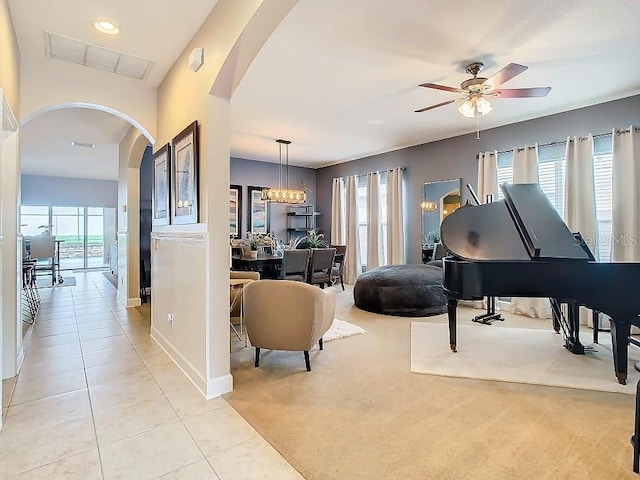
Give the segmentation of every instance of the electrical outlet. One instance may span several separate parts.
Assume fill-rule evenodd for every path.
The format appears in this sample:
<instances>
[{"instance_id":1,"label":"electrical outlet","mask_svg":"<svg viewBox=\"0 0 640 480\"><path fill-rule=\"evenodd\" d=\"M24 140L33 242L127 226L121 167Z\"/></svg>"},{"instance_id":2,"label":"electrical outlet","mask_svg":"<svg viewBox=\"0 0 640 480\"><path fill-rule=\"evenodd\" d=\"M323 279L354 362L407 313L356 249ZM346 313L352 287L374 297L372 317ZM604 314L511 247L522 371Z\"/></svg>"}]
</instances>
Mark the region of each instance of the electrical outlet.
<instances>
[{"instance_id":1,"label":"electrical outlet","mask_svg":"<svg viewBox=\"0 0 640 480\"><path fill-rule=\"evenodd\" d=\"M171 328L173 327L173 323L174 319L173 314L169 313L168 315L167 313L167 320Z\"/></svg>"}]
</instances>

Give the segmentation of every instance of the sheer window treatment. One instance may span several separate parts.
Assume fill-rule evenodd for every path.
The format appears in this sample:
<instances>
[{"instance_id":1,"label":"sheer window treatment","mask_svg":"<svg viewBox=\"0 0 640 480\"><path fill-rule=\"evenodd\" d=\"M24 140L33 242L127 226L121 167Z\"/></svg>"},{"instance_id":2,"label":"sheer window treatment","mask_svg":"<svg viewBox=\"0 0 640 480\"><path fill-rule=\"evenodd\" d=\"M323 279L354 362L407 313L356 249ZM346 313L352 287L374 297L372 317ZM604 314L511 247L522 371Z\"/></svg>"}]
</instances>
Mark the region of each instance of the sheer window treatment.
<instances>
[{"instance_id":1,"label":"sheer window treatment","mask_svg":"<svg viewBox=\"0 0 640 480\"><path fill-rule=\"evenodd\" d=\"M347 247L345 257L345 269L344 274L346 283L353 284L356 280L361 271L361 267L359 237L358 201L357 180L357 176L351 176L346 178L345 207L345 238Z\"/></svg>"},{"instance_id":2,"label":"sheer window treatment","mask_svg":"<svg viewBox=\"0 0 640 480\"><path fill-rule=\"evenodd\" d=\"M344 182L342 178L334 178L332 182L332 206L331 229L331 243L335 245L345 245L345 225L343 212L345 211L344 186Z\"/></svg>"},{"instance_id":3,"label":"sheer window treatment","mask_svg":"<svg viewBox=\"0 0 640 480\"><path fill-rule=\"evenodd\" d=\"M379 266L383 263L382 240L382 227L380 203L379 199L380 195L380 174L376 172L367 174L367 264L367 269L371 269Z\"/></svg>"},{"instance_id":4,"label":"sheer window treatment","mask_svg":"<svg viewBox=\"0 0 640 480\"><path fill-rule=\"evenodd\" d=\"M403 168L395 168L387 173L387 242L387 263L391 265L405 263L404 246L403 204Z\"/></svg>"},{"instance_id":5,"label":"sheer window treatment","mask_svg":"<svg viewBox=\"0 0 640 480\"><path fill-rule=\"evenodd\" d=\"M478 187L477 194L481 203L485 203L488 195L493 195L494 200L497 199L498 189L498 173L497 162L498 154L496 150L492 152L486 152L478 154Z\"/></svg>"},{"instance_id":6,"label":"sheer window treatment","mask_svg":"<svg viewBox=\"0 0 640 480\"><path fill-rule=\"evenodd\" d=\"M513 152L513 184L532 183L538 183L538 151L537 146L530 148L526 146L522 149L516 148ZM549 300L546 298L531 298L513 297L511 301L511 312L537 318L551 318L552 313Z\"/></svg>"},{"instance_id":7,"label":"sheer window treatment","mask_svg":"<svg viewBox=\"0 0 640 480\"><path fill-rule=\"evenodd\" d=\"M612 244L611 261L640 262L640 248L638 244L640 229L640 169L640 128L632 126L627 130L622 131L614 129L612 136L613 193Z\"/></svg>"}]
</instances>

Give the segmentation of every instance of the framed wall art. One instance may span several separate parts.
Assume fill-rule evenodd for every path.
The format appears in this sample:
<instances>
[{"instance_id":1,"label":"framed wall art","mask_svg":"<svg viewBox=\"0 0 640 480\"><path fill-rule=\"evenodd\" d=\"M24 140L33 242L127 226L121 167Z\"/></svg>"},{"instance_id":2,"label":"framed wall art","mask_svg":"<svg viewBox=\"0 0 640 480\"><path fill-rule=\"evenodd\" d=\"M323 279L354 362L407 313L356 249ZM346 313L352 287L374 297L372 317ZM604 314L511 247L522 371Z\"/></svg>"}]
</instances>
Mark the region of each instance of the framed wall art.
<instances>
[{"instance_id":1,"label":"framed wall art","mask_svg":"<svg viewBox=\"0 0 640 480\"><path fill-rule=\"evenodd\" d=\"M170 221L170 169L171 149L169 144L166 144L153 155L153 182L152 205L152 225L168 225Z\"/></svg>"},{"instance_id":2,"label":"framed wall art","mask_svg":"<svg viewBox=\"0 0 640 480\"><path fill-rule=\"evenodd\" d=\"M183 224L198 223L198 175L199 159L198 136L198 123L195 121L172 139L171 200L171 224Z\"/></svg>"},{"instance_id":3,"label":"framed wall art","mask_svg":"<svg viewBox=\"0 0 640 480\"><path fill-rule=\"evenodd\" d=\"M248 189L248 220L247 231L250 232L267 234L270 230L270 204L261 198L263 187L249 186Z\"/></svg>"},{"instance_id":4,"label":"framed wall art","mask_svg":"<svg viewBox=\"0 0 640 480\"><path fill-rule=\"evenodd\" d=\"M241 216L242 208L242 185L230 185L230 237L235 238L242 238L242 220Z\"/></svg>"}]
</instances>

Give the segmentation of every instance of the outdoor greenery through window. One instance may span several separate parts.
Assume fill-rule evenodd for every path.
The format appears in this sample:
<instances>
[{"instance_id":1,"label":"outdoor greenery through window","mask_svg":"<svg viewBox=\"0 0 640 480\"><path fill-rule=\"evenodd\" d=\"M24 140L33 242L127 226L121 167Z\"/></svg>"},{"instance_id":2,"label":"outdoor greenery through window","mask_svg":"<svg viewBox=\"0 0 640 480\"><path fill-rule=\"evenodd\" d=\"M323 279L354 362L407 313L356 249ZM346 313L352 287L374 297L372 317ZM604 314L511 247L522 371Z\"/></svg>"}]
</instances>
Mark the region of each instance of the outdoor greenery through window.
<instances>
[{"instance_id":1,"label":"outdoor greenery through window","mask_svg":"<svg viewBox=\"0 0 640 480\"><path fill-rule=\"evenodd\" d=\"M22 205L20 215L21 234L26 237L48 234L55 235L57 240L61 240L60 245L60 268L64 270L94 268L103 268L109 265L108 256L111 250L107 247L115 240L115 208L52 206L36 206Z\"/></svg>"},{"instance_id":2,"label":"outdoor greenery through window","mask_svg":"<svg viewBox=\"0 0 640 480\"><path fill-rule=\"evenodd\" d=\"M611 260L612 216L613 203L612 194L612 168L611 137L597 137L594 142L594 177L596 196L596 211L599 235L598 242L600 261L607 262ZM564 150L565 146L562 144L539 148L539 163L538 170L540 187L560 215L564 220L565 200L565 185L566 165ZM510 152L498 153L498 184L512 183L513 177L512 156ZM504 198L502 193L499 189L498 199Z\"/></svg>"}]
</instances>

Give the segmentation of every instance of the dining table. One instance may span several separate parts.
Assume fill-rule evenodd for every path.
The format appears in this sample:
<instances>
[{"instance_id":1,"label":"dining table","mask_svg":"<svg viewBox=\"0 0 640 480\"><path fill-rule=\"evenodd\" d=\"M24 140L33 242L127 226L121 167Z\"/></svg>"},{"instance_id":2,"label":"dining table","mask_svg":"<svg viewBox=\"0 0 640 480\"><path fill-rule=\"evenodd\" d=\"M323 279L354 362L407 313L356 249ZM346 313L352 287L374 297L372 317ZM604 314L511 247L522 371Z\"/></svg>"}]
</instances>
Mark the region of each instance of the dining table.
<instances>
[{"instance_id":1,"label":"dining table","mask_svg":"<svg viewBox=\"0 0 640 480\"><path fill-rule=\"evenodd\" d=\"M276 279L280 277L282 268L283 255L279 254L258 254L257 256L253 257L238 255L232 256L232 269L242 271L255 271L260 272L260 277L263 279L267 278L272 279Z\"/></svg>"}]
</instances>

